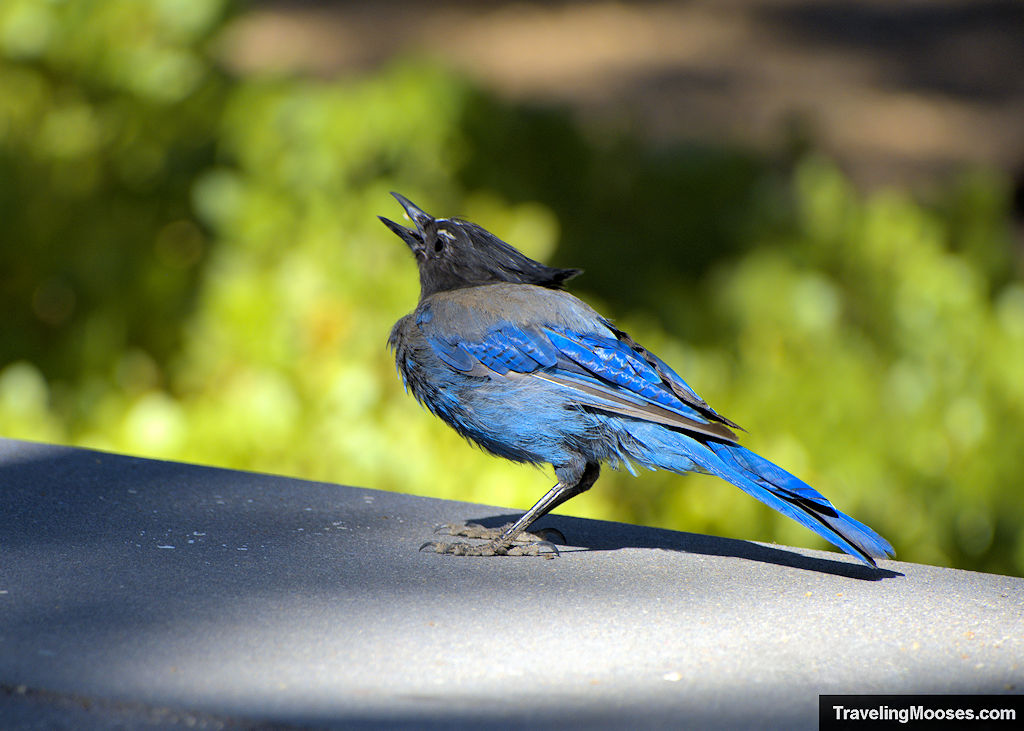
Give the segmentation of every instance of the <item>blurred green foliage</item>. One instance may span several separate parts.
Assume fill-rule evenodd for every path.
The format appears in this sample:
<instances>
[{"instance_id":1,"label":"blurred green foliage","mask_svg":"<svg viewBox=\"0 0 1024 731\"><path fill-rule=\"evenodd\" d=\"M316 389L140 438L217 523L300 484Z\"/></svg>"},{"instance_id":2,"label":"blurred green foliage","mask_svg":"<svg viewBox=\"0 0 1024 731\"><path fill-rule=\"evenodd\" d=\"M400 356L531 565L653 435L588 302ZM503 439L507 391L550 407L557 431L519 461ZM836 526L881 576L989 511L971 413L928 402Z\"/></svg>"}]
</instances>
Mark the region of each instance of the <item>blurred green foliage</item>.
<instances>
[{"instance_id":1,"label":"blurred green foliage","mask_svg":"<svg viewBox=\"0 0 1024 731\"><path fill-rule=\"evenodd\" d=\"M8 0L0 9L0 286L5 325L0 347L0 430L2 434L526 508L553 479L475 451L403 393L383 343L393 322L416 304L416 269L406 249L375 218L396 213L388 190L399 190L431 212L475 219L535 257L588 269L574 288L671 363L716 407L749 429L744 443L795 472L892 540L902 559L1024 575L1024 504L1019 495L1024 435L1024 287L1012 246L1006 181L993 174L974 173L924 205L897 190L862 197L830 162L812 155L787 163L742 150L695 147L652 148L634 137L598 138L561 112L506 104L437 67L413 59L368 77L335 81L227 76L211 58L210 43L228 15L221 0ZM572 513L754 539L820 546L810 534L725 484L702 476L646 475L638 479L607 471L596 489L569 504Z\"/></svg>"}]
</instances>

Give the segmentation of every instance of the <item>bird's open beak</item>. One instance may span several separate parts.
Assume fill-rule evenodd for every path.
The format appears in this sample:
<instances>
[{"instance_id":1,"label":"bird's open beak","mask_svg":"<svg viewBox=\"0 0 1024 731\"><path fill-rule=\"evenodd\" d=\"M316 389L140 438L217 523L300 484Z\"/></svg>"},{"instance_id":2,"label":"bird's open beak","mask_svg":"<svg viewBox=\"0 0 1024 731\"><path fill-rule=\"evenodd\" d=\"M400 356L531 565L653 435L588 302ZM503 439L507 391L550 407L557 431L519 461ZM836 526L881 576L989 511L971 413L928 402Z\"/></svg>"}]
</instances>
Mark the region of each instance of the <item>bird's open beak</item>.
<instances>
[{"instance_id":1,"label":"bird's open beak","mask_svg":"<svg viewBox=\"0 0 1024 731\"><path fill-rule=\"evenodd\" d=\"M388 228L402 239L415 254L423 249L423 233L425 225L435 219L416 206L409 200L397 193L392 192L391 195L396 198L416 227L415 231L404 227L382 216L377 216Z\"/></svg>"}]
</instances>

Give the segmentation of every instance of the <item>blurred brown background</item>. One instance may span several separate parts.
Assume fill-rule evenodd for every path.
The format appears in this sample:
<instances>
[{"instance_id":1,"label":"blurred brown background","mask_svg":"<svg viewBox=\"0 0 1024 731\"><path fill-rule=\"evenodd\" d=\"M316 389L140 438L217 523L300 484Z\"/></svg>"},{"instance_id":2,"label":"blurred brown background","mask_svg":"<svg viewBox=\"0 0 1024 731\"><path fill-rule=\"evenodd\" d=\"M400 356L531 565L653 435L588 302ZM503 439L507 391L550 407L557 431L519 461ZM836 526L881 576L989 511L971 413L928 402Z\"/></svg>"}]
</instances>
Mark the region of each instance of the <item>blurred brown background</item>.
<instances>
[{"instance_id":1,"label":"blurred brown background","mask_svg":"<svg viewBox=\"0 0 1024 731\"><path fill-rule=\"evenodd\" d=\"M1016 172L1024 163L1024 4L1010 0L801 0L694 0L686 2L482 2L257 2L229 28L221 49L228 63L239 72L299 72L328 77L372 71L401 53L434 55L513 100L563 103L598 128L628 128L660 140L694 139L769 147L802 146L809 140L834 157L860 185L910 184L919 187L966 165L986 165Z\"/></svg>"}]
</instances>

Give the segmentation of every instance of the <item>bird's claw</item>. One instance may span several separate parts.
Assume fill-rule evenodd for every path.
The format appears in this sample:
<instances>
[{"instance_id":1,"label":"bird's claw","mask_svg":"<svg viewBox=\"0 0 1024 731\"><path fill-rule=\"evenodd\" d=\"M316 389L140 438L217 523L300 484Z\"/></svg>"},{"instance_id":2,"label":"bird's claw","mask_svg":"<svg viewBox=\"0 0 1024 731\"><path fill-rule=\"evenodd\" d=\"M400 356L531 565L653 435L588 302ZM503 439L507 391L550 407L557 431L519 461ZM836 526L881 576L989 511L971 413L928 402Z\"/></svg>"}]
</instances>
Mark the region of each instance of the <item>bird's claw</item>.
<instances>
[{"instance_id":1,"label":"bird's claw","mask_svg":"<svg viewBox=\"0 0 1024 731\"><path fill-rule=\"evenodd\" d=\"M480 544L473 544L462 542L429 541L420 546L419 551L427 550L440 554L464 556L529 556L542 557L547 559L554 558L560 555L556 545L546 540L538 540L527 544L509 544L496 541Z\"/></svg>"}]
</instances>

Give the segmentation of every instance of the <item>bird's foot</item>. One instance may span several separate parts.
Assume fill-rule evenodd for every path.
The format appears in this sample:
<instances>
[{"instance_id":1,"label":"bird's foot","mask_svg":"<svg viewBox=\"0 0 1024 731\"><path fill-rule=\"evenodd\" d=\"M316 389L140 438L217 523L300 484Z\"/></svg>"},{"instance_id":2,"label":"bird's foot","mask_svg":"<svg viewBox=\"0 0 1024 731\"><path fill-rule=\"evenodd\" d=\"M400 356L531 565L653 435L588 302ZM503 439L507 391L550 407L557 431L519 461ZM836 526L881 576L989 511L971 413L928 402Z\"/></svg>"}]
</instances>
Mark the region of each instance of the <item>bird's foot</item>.
<instances>
[{"instance_id":1,"label":"bird's foot","mask_svg":"<svg viewBox=\"0 0 1024 731\"><path fill-rule=\"evenodd\" d=\"M565 539L561 532L554 528L543 529L533 532L521 532L510 541L506 536L506 532L512 527L511 523L495 528L490 528L474 523L457 524L448 523L435 526L435 534L486 540L486 543L475 544L461 541L431 541L423 544L419 549L442 554L465 556L535 556L553 559L560 554L552 539L557 537L564 545Z\"/></svg>"},{"instance_id":2,"label":"bird's foot","mask_svg":"<svg viewBox=\"0 0 1024 731\"><path fill-rule=\"evenodd\" d=\"M557 547L549 541L540 540L530 543L518 544L500 540L493 540L478 545L462 542L431 541L423 544L418 550L450 555L465 556L534 556L550 559L559 555Z\"/></svg>"},{"instance_id":3,"label":"bird's foot","mask_svg":"<svg viewBox=\"0 0 1024 731\"><path fill-rule=\"evenodd\" d=\"M511 523L495 528L488 528L476 523L445 523L435 527L434 533L444 535L496 541L511 527ZM551 543L556 540L564 545L566 539L559 529L545 528L531 532L522 532L516 536L514 543Z\"/></svg>"}]
</instances>

